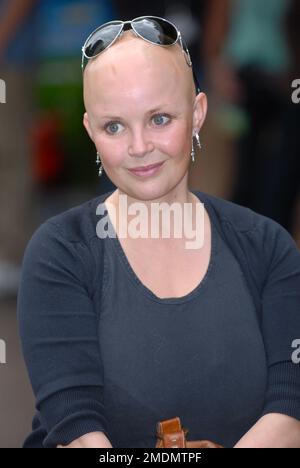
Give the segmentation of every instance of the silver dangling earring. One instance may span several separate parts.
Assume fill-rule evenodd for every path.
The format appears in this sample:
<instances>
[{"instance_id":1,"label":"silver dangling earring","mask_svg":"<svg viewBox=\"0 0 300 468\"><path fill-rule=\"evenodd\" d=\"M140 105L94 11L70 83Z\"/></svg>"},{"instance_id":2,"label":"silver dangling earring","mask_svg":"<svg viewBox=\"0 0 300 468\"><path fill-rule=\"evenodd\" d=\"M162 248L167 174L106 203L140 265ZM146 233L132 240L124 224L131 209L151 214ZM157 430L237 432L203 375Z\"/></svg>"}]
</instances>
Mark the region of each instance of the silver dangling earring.
<instances>
[{"instance_id":1,"label":"silver dangling earring","mask_svg":"<svg viewBox=\"0 0 300 468\"><path fill-rule=\"evenodd\" d=\"M103 171L103 167L102 166L99 152L97 152L97 156L96 163L97 165L101 164L99 168L98 176L100 176L98 177L102 176Z\"/></svg>"},{"instance_id":2,"label":"silver dangling earring","mask_svg":"<svg viewBox=\"0 0 300 468\"><path fill-rule=\"evenodd\" d=\"M195 137L197 141L197 144L200 149L202 148L202 146L200 142L200 138L198 132L197 134L196 132Z\"/></svg>"},{"instance_id":3,"label":"silver dangling earring","mask_svg":"<svg viewBox=\"0 0 300 468\"><path fill-rule=\"evenodd\" d=\"M195 155L194 142L193 138L195 137L197 141L197 144L200 149L202 148L200 141L200 137L199 137L198 133L196 133L193 135L192 142L192 149L191 154L192 162L195 162Z\"/></svg>"},{"instance_id":4,"label":"silver dangling earring","mask_svg":"<svg viewBox=\"0 0 300 468\"><path fill-rule=\"evenodd\" d=\"M192 139L192 149L191 154L192 162L195 162L195 152L193 138Z\"/></svg>"}]
</instances>

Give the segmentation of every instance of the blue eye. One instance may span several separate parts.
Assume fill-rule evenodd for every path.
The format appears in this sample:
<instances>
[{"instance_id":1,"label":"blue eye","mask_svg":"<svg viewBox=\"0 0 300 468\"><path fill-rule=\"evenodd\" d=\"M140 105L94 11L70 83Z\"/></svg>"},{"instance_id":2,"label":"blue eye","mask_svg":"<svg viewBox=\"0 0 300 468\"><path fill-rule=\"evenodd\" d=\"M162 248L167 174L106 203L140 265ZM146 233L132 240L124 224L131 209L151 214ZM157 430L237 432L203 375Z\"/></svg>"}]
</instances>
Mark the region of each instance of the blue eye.
<instances>
[{"instance_id":1,"label":"blue eye","mask_svg":"<svg viewBox=\"0 0 300 468\"><path fill-rule=\"evenodd\" d=\"M157 121L155 122L159 124L157 125L160 126L162 125L160 124L168 123L168 122L164 122L160 119L166 118L169 122L170 119L167 115L163 114L158 114L154 116L153 119L159 118L157 119L159 119L158 123Z\"/></svg>"},{"instance_id":2,"label":"blue eye","mask_svg":"<svg viewBox=\"0 0 300 468\"><path fill-rule=\"evenodd\" d=\"M118 126L121 125L120 122L114 121L116 122L112 121L107 123L104 127L105 130L108 134L113 135L120 133L119 131L118 133ZM162 126L168 124L170 120L170 116L166 114L157 114L152 117L153 120L156 119L155 125L158 126ZM168 119L165 122L164 119Z\"/></svg>"},{"instance_id":3,"label":"blue eye","mask_svg":"<svg viewBox=\"0 0 300 468\"><path fill-rule=\"evenodd\" d=\"M109 127L111 129L115 128L116 129L118 128L116 127L120 124L117 122L110 122L106 125L105 126L105 130L110 134L115 134L119 132L115 131L108 131Z\"/></svg>"}]
</instances>

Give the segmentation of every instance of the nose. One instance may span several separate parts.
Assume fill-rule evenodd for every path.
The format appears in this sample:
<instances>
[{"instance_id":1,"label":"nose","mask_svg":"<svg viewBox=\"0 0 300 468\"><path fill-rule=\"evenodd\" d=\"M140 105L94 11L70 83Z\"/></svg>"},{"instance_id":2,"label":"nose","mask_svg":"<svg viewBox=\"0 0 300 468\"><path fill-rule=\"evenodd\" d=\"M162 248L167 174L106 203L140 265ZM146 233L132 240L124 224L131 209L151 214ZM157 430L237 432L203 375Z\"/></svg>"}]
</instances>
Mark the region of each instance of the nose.
<instances>
[{"instance_id":1,"label":"nose","mask_svg":"<svg viewBox=\"0 0 300 468\"><path fill-rule=\"evenodd\" d=\"M150 141L149 140L146 134L144 134L142 130L137 130L133 132L132 133L131 140L128 148L128 152L130 156L137 157L141 157L153 151L154 149L154 144Z\"/></svg>"}]
</instances>

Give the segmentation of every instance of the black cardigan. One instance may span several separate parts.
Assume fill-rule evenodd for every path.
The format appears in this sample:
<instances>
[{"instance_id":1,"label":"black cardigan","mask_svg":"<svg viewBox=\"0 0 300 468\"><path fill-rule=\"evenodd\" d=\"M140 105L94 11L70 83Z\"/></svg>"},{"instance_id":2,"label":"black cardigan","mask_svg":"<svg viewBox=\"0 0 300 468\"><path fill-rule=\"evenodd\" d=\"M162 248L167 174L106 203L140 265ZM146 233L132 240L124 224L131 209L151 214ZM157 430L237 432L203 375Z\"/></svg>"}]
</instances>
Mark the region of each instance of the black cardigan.
<instances>
[{"instance_id":1,"label":"black cardigan","mask_svg":"<svg viewBox=\"0 0 300 468\"><path fill-rule=\"evenodd\" d=\"M61 313L73 306L80 309L80 302L84 294L92 300L103 276L102 240L97 238L95 226L99 219L95 208L109 196L109 192L49 219L39 227L32 237L24 253L22 278L18 298L18 316L24 357L37 401L38 412L33 421L33 431L24 446L37 446L54 447L58 444L66 444L86 433L96 431L107 432L102 405L97 396L101 382L97 375L97 367L102 364L96 360L91 364L90 360L71 364L73 372L72 377L64 378L64 374L69 373L69 368L61 369L55 364L54 357L59 362L61 351L66 356L65 362L72 362L72 348L67 346L63 349L57 348L57 356L48 356L48 363L40 356L40 352L55 331L56 324L45 315L41 319L41 313L45 314L56 309ZM290 234L276 222L239 205L201 192L193 191L204 204L219 233L228 245L239 263L252 295L264 342L268 366L273 370L269 377L270 405L265 407L264 413L273 412L287 414L300 420L300 365L292 361L293 351L295 357L295 340L300 339L300 253ZM96 322L85 321L84 334L92 334ZM76 319L65 333L74 334ZM48 381L49 371L55 374L57 380Z\"/></svg>"}]
</instances>

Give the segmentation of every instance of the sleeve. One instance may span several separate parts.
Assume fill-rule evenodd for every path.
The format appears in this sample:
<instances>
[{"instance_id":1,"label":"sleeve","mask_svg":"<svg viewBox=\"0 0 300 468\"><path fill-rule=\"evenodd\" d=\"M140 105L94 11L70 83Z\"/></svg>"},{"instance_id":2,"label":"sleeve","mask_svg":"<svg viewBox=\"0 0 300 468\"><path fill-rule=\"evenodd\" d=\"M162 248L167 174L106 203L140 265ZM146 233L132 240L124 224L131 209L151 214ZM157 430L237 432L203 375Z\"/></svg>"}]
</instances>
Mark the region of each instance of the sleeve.
<instances>
[{"instance_id":1,"label":"sleeve","mask_svg":"<svg viewBox=\"0 0 300 468\"><path fill-rule=\"evenodd\" d=\"M32 387L36 398L36 406L47 432L43 445L47 448L55 447L59 444L66 445L88 432L103 431L109 439L104 413L103 396L103 368L97 331L97 319L89 287L92 283L93 260L87 246L80 242L73 242L65 239L56 224L46 221L33 235L26 248L23 259L22 273L17 303L17 308L20 338L24 357Z\"/></svg>"},{"instance_id":2,"label":"sleeve","mask_svg":"<svg viewBox=\"0 0 300 468\"><path fill-rule=\"evenodd\" d=\"M263 414L274 412L285 414L300 420L300 364L294 359L295 353L294 341L300 339L300 253L295 242L288 232L277 223L272 221L270 224L273 228L265 243L265 248L271 249L270 254L271 259L263 291L262 310L262 327L268 366L268 383L265 403Z\"/></svg>"}]
</instances>

